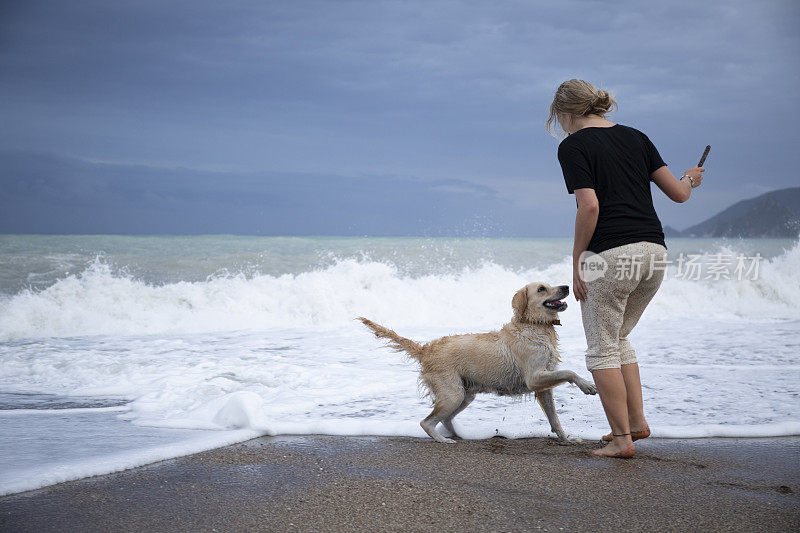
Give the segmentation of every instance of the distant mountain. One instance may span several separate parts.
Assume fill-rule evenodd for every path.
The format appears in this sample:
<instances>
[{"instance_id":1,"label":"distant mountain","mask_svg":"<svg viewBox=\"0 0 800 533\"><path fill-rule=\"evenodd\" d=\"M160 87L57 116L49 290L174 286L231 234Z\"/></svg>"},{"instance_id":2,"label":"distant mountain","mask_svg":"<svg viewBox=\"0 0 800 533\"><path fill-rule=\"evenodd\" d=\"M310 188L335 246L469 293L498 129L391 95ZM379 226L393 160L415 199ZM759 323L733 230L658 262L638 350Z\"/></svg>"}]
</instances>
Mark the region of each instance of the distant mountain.
<instances>
[{"instance_id":1,"label":"distant mountain","mask_svg":"<svg viewBox=\"0 0 800 533\"><path fill-rule=\"evenodd\" d=\"M665 225L664 232L666 237L694 237L795 238L800 231L800 187L794 187L769 192L754 198L740 201L708 219L681 231Z\"/></svg>"}]
</instances>

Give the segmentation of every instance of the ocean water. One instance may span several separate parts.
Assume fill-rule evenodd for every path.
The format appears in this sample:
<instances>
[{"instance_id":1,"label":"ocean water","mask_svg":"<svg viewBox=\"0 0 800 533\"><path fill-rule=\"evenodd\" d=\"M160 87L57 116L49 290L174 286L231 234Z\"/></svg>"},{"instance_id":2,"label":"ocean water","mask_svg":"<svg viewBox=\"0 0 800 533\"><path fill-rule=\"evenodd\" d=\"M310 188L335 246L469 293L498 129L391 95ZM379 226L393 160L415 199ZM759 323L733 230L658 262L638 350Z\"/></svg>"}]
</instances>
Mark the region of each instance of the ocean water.
<instances>
[{"instance_id":1,"label":"ocean water","mask_svg":"<svg viewBox=\"0 0 800 533\"><path fill-rule=\"evenodd\" d=\"M354 318L363 315L420 342L447 334L490 331L510 320L512 294L529 281L571 284L570 239L512 239L177 236L58 236L0 235L0 494L27 490L62 481L114 471L267 434L424 435L418 423L431 409L418 387L416 364L389 350ZM655 436L672 437L800 435L800 248L795 240L735 240L669 239L670 266L661 288L630 338L640 361L647 415ZM466 438L549 436L547 421L535 401L483 395L455 420L456 429ZM566 432L575 437L596 439L608 430L598 396L584 396L574 385L564 385L556 389L557 409ZM578 304L571 295L559 329L563 366L591 378L584 365L585 343ZM683 254L701 266L698 276L688 276L677 260ZM740 280L734 270L739 257L752 269Z\"/></svg>"}]
</instances>

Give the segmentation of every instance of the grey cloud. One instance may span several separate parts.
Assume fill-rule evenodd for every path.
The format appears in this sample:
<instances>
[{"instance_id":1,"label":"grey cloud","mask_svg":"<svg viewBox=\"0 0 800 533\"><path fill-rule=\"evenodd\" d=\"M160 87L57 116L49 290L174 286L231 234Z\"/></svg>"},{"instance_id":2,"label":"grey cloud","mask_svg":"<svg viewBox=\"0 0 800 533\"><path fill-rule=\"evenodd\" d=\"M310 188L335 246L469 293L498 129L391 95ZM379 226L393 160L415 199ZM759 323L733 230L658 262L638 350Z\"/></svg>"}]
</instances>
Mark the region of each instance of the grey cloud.
<instances>
[{"instance_id":1,"label":"grey cloud","mask_svg":"<svg viewBox=\"0 0 800 533\"><path fill-rule=\"evenodd\" d=\"M703 199L677 208L665 204L665 223L682 228L762 188L779 188L796 184L793 156L800 105L800 36L800 3L789 1L752 2L740 0L656 2L623 1L503 2L451 1L421 2L360 1L236 2L30 2L3 3L0 14L0 111L4 117L0 148L127 163L112 185L75 180L72 187L108 187L108 195L148 195L147 190L127 182L153 180L153 167L188 167L226 183L225 172L238 176L232 189L248 175L297 176L368 176L391 189L393 176L400 176L420 194L466 194L480 210L475 196L458 190L484 187L495 192L492 202L506 202L521 190L545 197L547 205L570 208L555 156L556 143L542 130L546 108L557 84L570 77L584 77L612 90L621 104L614 120L646 130L676 173L693 164L703 145L712 144L713 179L707 179ZM224 187L199 188L174 194L225 197ZM503 205L509 209L537 209L538 202L526 198ZM568 228L572 218L568 210L560 227ZM260 201L272 201L266 191Z\"/></svg>"},{"instance_id":2,"label":"grey cloud","mask_svg":"<svg viewBox=\"0 0 800 533\"><path fill-rule=\"evenodd\" d=\"M510 236L524 235L524 211L510 209L496 198L494 189L453 179L429 181L393 176L350 177L307 173L244 173L200 171L183 168L163 168L90 162L38 153L0 152L0 193L6 207L0 214L0 232L91 233L94 227L103 227L115 233L212 233L313 235L404 235L408 234L482 236L488 232Z\"/></svg>"}]
</instances>

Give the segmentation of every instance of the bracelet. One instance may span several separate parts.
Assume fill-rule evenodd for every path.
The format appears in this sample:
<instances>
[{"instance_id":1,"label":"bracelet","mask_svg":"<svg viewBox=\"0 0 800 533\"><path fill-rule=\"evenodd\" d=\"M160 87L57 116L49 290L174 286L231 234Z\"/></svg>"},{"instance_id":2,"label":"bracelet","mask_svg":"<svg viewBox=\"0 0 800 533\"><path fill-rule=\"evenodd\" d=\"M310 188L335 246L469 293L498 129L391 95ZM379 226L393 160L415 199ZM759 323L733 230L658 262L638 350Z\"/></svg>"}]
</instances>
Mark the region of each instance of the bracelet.
<instances>
[{"instance_id":1,"label":"bracelet","mask_svg":"<svg viewBox=\"0 0 800 533\"><path fill-rule=\"evenodd\" d=\"M681 180L686 177L687 178L689 178L691 188L694 188L694 178L691 176L687 174L685 174L679 179Z\"/></svg>"}]
</instances>

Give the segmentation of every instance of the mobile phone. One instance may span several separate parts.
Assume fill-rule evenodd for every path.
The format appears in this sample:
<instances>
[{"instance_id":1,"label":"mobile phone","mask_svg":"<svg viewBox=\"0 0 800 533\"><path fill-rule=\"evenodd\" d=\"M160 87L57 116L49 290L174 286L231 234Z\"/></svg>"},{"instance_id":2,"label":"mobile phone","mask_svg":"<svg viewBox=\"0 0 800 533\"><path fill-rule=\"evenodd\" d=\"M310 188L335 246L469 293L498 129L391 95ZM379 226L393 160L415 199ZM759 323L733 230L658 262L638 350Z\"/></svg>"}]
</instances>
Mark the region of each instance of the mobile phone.
<instances>
[{"instance_id":1,"label":"mobile phone","mask_svg":"<svg viewBox=\"0 0 800 533\"><path fill-rule=\"evenodd\" d=\"M710 151L710 145L707 145L697 166L702 167Z\"/></svg>"}]
</instances>

